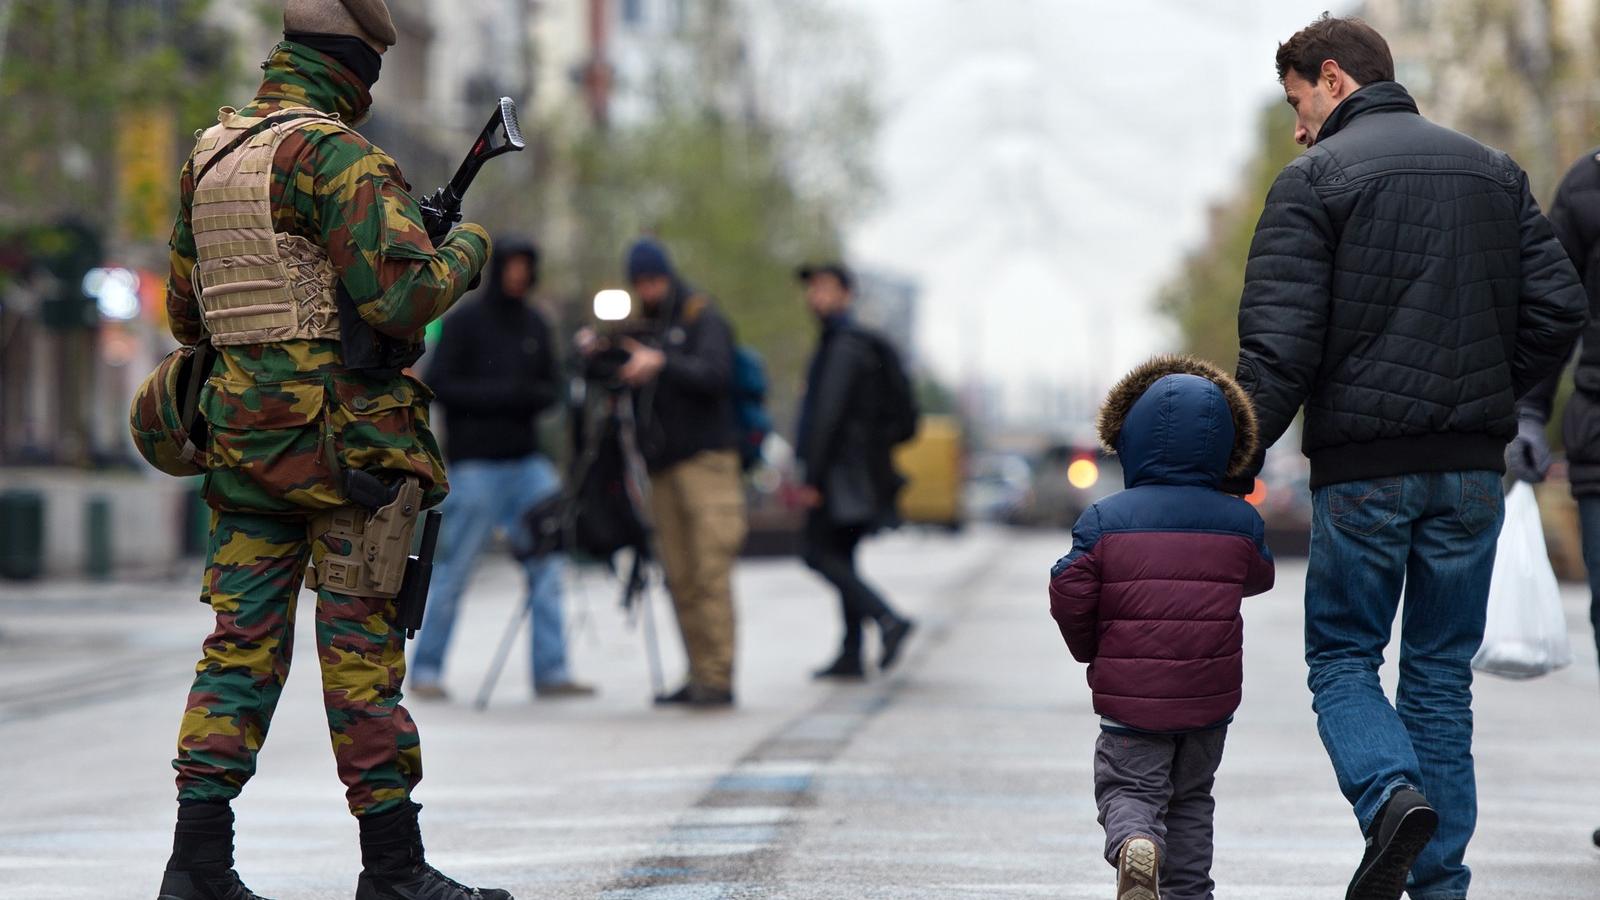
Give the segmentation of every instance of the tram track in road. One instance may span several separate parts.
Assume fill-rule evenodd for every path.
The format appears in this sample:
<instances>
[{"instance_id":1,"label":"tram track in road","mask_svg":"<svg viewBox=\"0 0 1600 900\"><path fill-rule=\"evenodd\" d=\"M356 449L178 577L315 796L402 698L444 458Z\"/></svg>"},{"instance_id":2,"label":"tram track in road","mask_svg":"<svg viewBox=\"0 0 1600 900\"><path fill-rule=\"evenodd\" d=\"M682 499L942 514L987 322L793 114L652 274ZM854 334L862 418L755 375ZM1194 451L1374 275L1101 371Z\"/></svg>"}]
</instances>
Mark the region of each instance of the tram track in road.
<instances>
[{"instance_id":1,"label":"tram track in road","mask_svg":"<svg viewBox=\"0 0 1600 900\"><path fill-rule=\"evenodd\" d=\"M776 729L714 780L706 792L669 827L653 851L627 865L599 895L606 900L640 900L669 896L677 900L759 896L776 887L784 863L805 825L804 810L815 806L817 782L874 718L893 705L924 660L938 649L973 608L965 602L1004 560L1004 553L986 553L955 583L939 593L937 602L924 614L918 639L894 675L862 686L841 685L815 706Z\"/></svg>"},{"instance_id":2,"label":"tram track in road","mask_svg":"<svg viewBox=\"0 0 1600 900\"><path fill-rule=\"evenodd\" d=\"M67 673L48 673L0 687L0 728L19 723L43 719L67 710L75 711L100 704L126 701L129 697L165 688L174 681L170 653L152 651L96 657L94 665Z\"/></svg>"}]
</instances>

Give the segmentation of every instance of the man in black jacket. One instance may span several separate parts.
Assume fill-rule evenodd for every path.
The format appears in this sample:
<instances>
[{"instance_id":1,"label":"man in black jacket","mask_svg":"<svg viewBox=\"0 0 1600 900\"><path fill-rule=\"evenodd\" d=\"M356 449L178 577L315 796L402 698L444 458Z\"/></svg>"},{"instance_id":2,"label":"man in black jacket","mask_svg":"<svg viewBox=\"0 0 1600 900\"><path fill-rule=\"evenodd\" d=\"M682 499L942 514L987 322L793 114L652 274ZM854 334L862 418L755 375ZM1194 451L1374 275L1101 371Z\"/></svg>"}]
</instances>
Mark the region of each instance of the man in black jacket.
<instances>
[{"instance_id":1,"label":"man in black jacket","mask_svg":"<svg viewBox=\"0 0 1600 900\"><path fill-rule=\"evenodd\" d=\"M700 707L732 706L736 632L732 582L732 569L746 534L745 503L733 399L734 340L731 328L706 297L693 291L676 272L664 247L652 240L640 240L630 249L626 263L627 278L642 308L642 322L652 337L649 341L625 340L622 346L632 354L618 376L635 389L638 399L641 450L650 472L653 516L663 565L690 668L685 686L656 700L660 704L684 704Z\"/></svg>"},{"instance_id":2,"label":"man in black jacket","mask_svg":"<svg viewBox=\"0 0 1600 900\"><path fill-rule=\"evenodd\" d=\"M1576 274L1529 191L1526 175L1508 156L1425 120L1395 75L1385 40L1362 21L1323 17L1279 47L1277 62L1287 100L1297 111L1296 140L1311 148L1282 172L1269 194L1251 249L1240 313L1239 379L1257 403L1264 445L1277 441L1303 406L1315 510L1306 599L1306 654L1320 735L1369 843L1347 896L1396 900L1407 887L1416 900L1466 898L1471 873L1462 861L1476 821L1476 788L1471 752L1471 660L1482 640L1489 581L1503 505L1500 482L1506 445L1516 434L1516 400L1559 366L1585 322L1586 300ZM1398 691L1391 707L1377 677L1403 590L1406 597Z\"/></svg>"},{"instance_id":3,"label":"man in black jacket","mask_svg":"<svg viewBox=\"0 0 1600 900\"><path fill-rule=\"evenodd\" d=\"M1589 298L1590 322L1581 342L1574 374L1574 390L1566 405L1562 426L1571 490L1578 503L1583 553L1591 589L1590 620L1600 647L1600 146L1576 160L1560 184L1549 214L1554 231L1576 267ZM1508 454L1508 470L1519 479L1532 483L1543 481L1553 458L1545 432L1562 374L1559 370L1519 403L1519 430ZM1600 829L1592 837L1600 847Z\"/></svg>"},{"instance_id":4,"label":"man in black jacket","mask_svg":"<svg viewBox=\"0 0 1600 900\"><path fill-rule=\"evenodd\" d=\"M561 398L563 383L557 353L546 318L527 300L537 285L539 253L531 242L500 241L484 291L444 318L442 334L426 376L444 411L445 445L452 489L444 505L438 557L423 624L413 655L411 695L442 700L441 672L461 599L476 560L497 528L524 529L523 514L560 490L559 475L540 447L538 421ZM531 619L531 670L536 697L553 698L593 695L594 688L573 682L568 669L563 610L562 569L560 558L548 557L524 562Z\"/></svg>"},{"instance_id":5,"label":"man in black jacket","mask_svg":"<svg viewBox=\"0 0 1600 900\"><path fill-rule=\"evenodd\" d=\"M853 322L853 276L843 265L832 264L799 269L807 304L821 326L821 340L811 362L797 435L797 455L804 472L804 501L809 510L804 535L803 561L839 591L845 632L839 655L830 665L814 674L819 678L861 679L866 674L862 659L863 627L869 621L877 623L882 643L879 667L885 671L893 665L914 623L898 615L858 574L855 557L861 539L896 518L896 498L903 483L893 468L890 446L880 425L896 412L882 408L892 394L884 389L885 354L894 351Z\"/></svg>"}]
</instances>

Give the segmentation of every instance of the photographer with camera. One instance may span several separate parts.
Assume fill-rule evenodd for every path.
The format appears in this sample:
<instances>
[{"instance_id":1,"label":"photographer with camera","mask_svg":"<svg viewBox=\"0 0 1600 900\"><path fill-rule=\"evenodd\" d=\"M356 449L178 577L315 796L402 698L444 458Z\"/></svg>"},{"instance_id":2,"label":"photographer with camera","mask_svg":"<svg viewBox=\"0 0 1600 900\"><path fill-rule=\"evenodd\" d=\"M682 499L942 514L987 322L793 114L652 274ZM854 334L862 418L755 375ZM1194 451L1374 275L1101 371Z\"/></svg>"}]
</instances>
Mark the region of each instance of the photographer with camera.
<instances>
[{"instance_id":1,"label":"photographer with camera","mask_svg":"<svg viewBox=\"0 0 1600 900\"><path fill-rule=\"evenodd\" d=\"M538 283L540 256L532 242L500 240L483 292L447 316L426 377L444 411L446 453L454 489L445 504L439 556L425 616L412 661L412 696L445 700L441 676L461 597L476 561L497 528L521 529L523 513L561 491L557 470L540 446L537 420L561 398L563 379L548 320L528 301ZM523 559L532 624L530 669L536 698L592 697L594 688L573 681L568 670L560 556Z\"/></svg>"},{"instance_id":2,"label":"photographer with camera","mask_svg":"<svg viewBox=\"0 0 1600 900\"><path fill-rule=\"evenodd\" d=\"M688 680L678 691L656 697L657 705L686 705L703 708L729 707L734 703L735 614L732 593L732 569L746 534L745 507L733 393L734 340L731 328L707 298L691 289L676 272L665 248L650 239L636 241L626 257L626 276L641 307L630 336L618 338L611 347L588 332L580 336L579 348L593 360L612 353L625 358L615 373L618 380L633 390L637 400L640 451L649 470L654 524L658 536L660 557L688 660Z\"/></svg>"}]
</instances>

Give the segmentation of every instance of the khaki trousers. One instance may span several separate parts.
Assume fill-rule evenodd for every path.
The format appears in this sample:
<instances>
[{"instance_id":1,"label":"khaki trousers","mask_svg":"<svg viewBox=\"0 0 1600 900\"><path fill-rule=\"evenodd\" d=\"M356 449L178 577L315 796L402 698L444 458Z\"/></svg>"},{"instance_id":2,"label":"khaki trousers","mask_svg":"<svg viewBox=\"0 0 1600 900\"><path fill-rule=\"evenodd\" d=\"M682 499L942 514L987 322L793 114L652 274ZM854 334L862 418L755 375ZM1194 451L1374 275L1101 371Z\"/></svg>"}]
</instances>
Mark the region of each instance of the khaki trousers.
<instances>
[{"instance_id":1,"label":"khaki trousers","mask_svg":"<svg viewBox=\"0 0 1600 900\"><path fill-rule=\"evenodd\" d=\"M735 616L732 593L732 570L747 529L740 462L736 451L705 452L651 476L652 504L661 558L688 660L690 683L713 690L732 690L735 652Z\"/></svg>"}]
</instances>

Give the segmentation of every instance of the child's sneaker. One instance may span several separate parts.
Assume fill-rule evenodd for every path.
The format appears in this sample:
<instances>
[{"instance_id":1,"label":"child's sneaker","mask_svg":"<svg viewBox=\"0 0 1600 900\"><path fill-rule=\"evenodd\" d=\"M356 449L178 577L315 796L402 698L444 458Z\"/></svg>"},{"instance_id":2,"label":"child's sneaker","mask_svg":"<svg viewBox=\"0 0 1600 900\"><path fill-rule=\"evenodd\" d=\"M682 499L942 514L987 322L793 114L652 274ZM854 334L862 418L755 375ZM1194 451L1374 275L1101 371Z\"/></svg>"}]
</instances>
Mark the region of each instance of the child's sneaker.
<instances>
[{"instance_id":1,"label":"child's sneaker","mask_svg":"<svg viewBox=\"0 0 1600 900\"><path fill-rule=\"evenodd\" d=\"M1158 849L1151 839L1144 837L1132 837L1125 841L1119 853L1118 868L1118 885L1117 900L1159 900L1158 874L1160 865Z\"/></svg>"}]
</instances>

